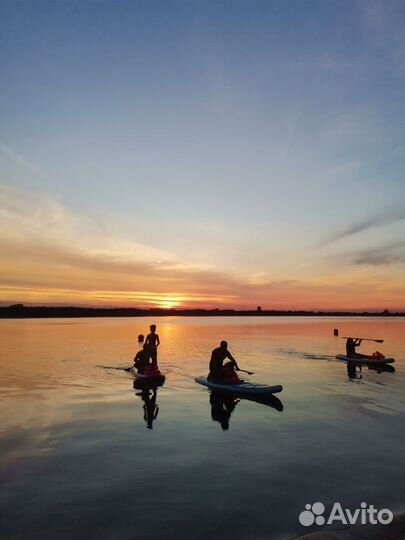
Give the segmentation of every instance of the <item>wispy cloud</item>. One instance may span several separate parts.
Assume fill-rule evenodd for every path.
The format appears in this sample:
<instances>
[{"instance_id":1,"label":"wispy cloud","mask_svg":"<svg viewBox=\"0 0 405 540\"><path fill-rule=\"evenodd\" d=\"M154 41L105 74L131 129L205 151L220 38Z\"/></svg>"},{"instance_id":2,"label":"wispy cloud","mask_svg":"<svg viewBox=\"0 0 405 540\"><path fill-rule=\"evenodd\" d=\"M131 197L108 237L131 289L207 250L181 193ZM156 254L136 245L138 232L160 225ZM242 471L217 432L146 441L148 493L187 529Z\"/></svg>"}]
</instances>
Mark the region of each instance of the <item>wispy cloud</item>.
<instances>
[{"instance_id":1,"label":"wispy cloud","mask_svg":"<svg viewBox=\"0 0 405 540\"><path fill-rule=\"evenodd\" d=\"M23 283L32 284L28 289L33 293L33 289L54 291L53 295L60 296L65 290L81 291L84 297L97 295L100 300L110 296L120 300L120 291L126 291L128 301L136 300L149 303L154 293L159 300L177 290L177 301L185 299L197 303L218 300L218 295L225 301L235 297L231 287L238 285L235 276L218 271L203 262L199 264L180 257L169 251L109 233L90 217L72 213L59 203L45 195L26 192L8 185L0 185L0 261L3 269L1 283L4 291L24 289ZM143 295L144 290L156 291L149 294Z\"/></svg>"},{"instance_id":2,"label":"wispy cloud","mask_svg":"<svg viewBox=\"0 0 405 540\"><path fill-rule=\"evenodd\" d=\"M371 249L363 250L349 256L353 264L360 265L367 265L378 266L396 263L400 263L405 262L405 250L403 242L398 242L398 243Z\"/></svg>"},{"instance_id":3,"label":"wispy cloud","mask_svg":"<svg viewBox=\"0 0 405 540\"><path fill-rule=\"evenodd\" d=\"M317 58L305 59L293 62L289 62L287 66L295 70L300 68L308 70L325 71L323 72L339 71L352 69L358 67L358 64L350 60L345 59L336 57L329 54L323 54Z\"/></svg>"},{"instance_id":4,"label":"wispy cloud","mask_svg":"<svg viewBox=\"0 0 405 540\"><path fill-rule=\"evenodd\" d=\"M344 163L328 169L320 171L320 172L315 174L315 178L331 178L339 176L346 175L350 174L360 169L363 165L360 161L351 162Z\"/></svg>"},{"instance_id":5,"label":"wispy cloud","mask_svg":"<svg viewBox=\"0 0 405 540\"><path fill-rule=\"evenodd\" d=\"M405 212L402 205L395 205L384 209L379 213L366 219L360 220L351 224L337 232L327 237L315 247L322 247L337 241L340 240L346 239L372 228L385 226L402 220L405 218Z\"/></svg>"},{"instance_id":6,"label":"wispy cloud","mask_svg":"<svg viewBox=\"0 0 405 540\"><path fill-rule=\"evenodd\" d=\"M32 174L40 177L44 177L46 176L39 166L28 159L23 155L12 148L0 140L0 153Z\"/></svg>"}]
</instances>

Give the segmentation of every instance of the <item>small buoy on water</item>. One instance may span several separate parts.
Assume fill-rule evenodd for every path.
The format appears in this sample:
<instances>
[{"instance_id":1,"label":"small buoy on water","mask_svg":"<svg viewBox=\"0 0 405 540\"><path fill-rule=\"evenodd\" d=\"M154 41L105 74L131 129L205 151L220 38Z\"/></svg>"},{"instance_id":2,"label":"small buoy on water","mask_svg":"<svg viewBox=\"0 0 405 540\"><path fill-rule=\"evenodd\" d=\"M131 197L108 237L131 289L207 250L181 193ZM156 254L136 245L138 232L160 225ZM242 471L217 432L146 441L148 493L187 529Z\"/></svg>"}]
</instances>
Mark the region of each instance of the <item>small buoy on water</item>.
<instances>
[{"instance_id":1,"label":"small buoy on water","mask_svg":"<svg viewBox=\"0 0 405 540\"><path fill-rule=\"evenodd\" d=\"M334 335L337 336L339 335L339 331L336 327L334 330Z\"/></svg>"}]
</instances>

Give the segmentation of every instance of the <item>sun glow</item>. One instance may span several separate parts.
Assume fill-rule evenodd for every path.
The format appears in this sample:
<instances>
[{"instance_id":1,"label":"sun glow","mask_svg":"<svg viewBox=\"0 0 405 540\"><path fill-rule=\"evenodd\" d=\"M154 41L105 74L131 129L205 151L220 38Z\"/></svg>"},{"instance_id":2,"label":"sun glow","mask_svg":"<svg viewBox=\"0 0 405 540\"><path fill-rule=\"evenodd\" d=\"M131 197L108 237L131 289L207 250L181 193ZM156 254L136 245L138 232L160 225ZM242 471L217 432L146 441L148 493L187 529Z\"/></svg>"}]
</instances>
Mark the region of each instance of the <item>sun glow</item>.
<instances>
[{"instance_id":1,"label":"sun glow","mask_svg":"<svg viewBox=\"0 0 405 540\"><path fill-rule=\"evenodd\" d=\"M163 309L172 309L177 307L180 306L180 301L179 299L169 298L165 298L159 302L159 307Z\"/></svg>"}]
</instances>

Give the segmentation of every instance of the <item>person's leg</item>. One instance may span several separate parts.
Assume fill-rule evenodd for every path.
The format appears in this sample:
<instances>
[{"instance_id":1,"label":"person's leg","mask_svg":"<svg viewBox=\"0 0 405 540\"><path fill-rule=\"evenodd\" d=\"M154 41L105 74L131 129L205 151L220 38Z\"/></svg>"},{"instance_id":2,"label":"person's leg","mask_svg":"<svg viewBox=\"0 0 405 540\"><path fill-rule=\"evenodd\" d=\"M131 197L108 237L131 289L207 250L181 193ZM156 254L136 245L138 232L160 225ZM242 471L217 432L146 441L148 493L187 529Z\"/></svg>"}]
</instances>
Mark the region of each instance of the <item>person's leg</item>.
<instances>
[{"instance_id":1,"label":"person's leg","mask_svg":"<svg viewBox=\"0 0 405 540\"><path fill-rule=\"evenodd\" d=\"M150 356L152 361L152 365L153 367L157 367L157 350L156 348L152 348L150 352Z\"/></svg>"}]
</instances>

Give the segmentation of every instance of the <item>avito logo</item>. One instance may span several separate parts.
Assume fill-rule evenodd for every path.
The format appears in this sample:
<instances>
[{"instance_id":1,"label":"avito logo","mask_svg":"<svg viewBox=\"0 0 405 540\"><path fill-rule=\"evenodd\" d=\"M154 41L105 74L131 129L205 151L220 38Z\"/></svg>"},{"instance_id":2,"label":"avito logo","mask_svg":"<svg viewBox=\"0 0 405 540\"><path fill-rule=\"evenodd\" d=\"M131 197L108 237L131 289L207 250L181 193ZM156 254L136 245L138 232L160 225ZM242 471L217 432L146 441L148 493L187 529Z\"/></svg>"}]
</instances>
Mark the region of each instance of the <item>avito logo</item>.
<instances>
[{"instance_id":1,"label":"avito logo","mask_svg":"<svg viewBox=\"0 0 405 540\"><path fill-rule=\"evenodd\" d=\"M345 525L366 524L380 524L385 525L391 523L393 519L393 514L391 510L387 509L383 509L379 510L372 505L362 502L359 509L352 510L345 508L338 502L334 503L332 508L328 517L324 517L325 509L325 505L321 502L305 505L305 510L300 513L298 518L301 525L307 527L314 524L321 526L325 524L329 525L335 523L340 523Z\"/></svg>"}]
</instances>

